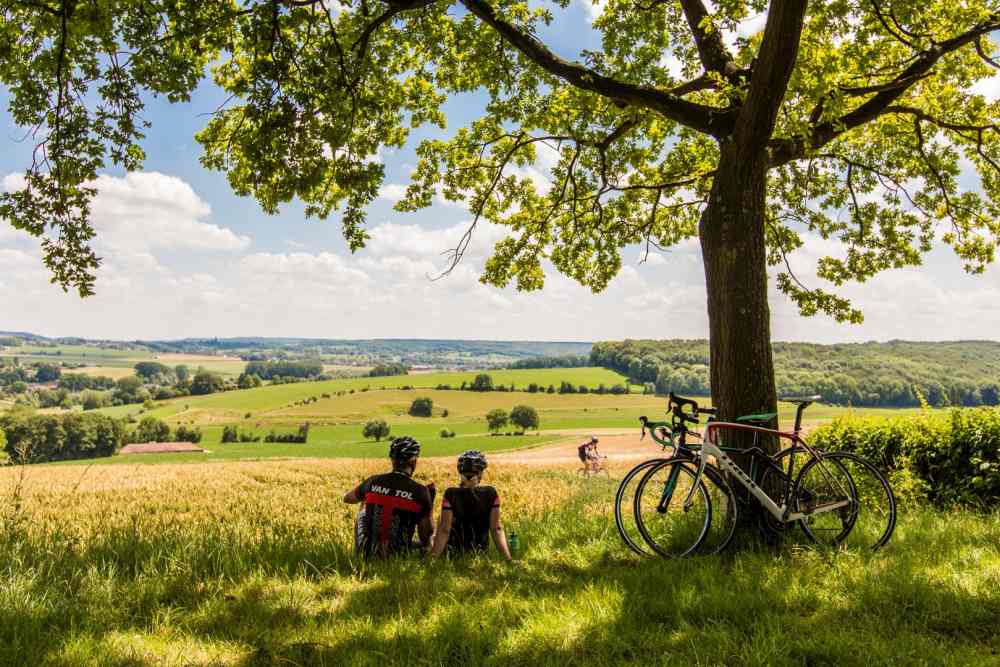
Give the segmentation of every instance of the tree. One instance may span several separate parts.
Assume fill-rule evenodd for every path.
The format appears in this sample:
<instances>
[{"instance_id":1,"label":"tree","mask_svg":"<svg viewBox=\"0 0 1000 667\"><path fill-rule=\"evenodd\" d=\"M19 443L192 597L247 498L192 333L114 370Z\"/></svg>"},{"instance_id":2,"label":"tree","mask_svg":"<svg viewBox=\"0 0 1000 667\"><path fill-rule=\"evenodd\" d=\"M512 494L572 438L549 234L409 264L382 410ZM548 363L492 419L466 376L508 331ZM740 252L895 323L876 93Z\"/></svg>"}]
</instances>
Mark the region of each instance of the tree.
<instances>
[{"instance_id":1,"label":"tree","mask_svg":"<svg viewBox=\"0 0 1000 667\"><path fill-rule=\"evenodd\" d=\"M166 442L170 440L170 427L163 421L151 416L145 416L139 423L131 437L130 440L137 443L158 442Z\"/></svg>"},{"instance_id":2,"label":"tree","mask_svg":"<svg viewBox=\"0 0 1000 667\"><path fill-rule=\"evenodd\" d=\"M604 288L621 267L622 247L663 247L697 236L704 261L710 336L712 397L722 419L776 407L766 272L773 266L776 284L807 316L823 311L842 321L860 322L861 313L837 293L798 281L787 257L817 237L842 243L842 251L818 260L817 275L833 285L867 280L883 269L917 265L939 235L974 273L993 259L1000 199L1000 128L997 105L988 103L973 87L1000 66L990 34L1000 28L1000 14L992 0L829 2L798 0L727 0L709 5L703 0L640 3L609 0L593 26L602 35L602 50L579 52L580 63L558 56L538 36L569 3L540 7L500 0L412 0L330 3L323 0L206 0L195 3L97 0L85 3L24 2L5 10L0 39L8 54L0 62L13 122L37 137L37 156L24 173L24 188L0 195L0 216L42 240L43 258L57 284L91 295L99 259L90 245L94 232L89 213L97 173L109 163L133 172L142 166L143 98L149 92L184 101L214 62L213 77L233 101L219 108L199 135L205 166L227 172L234 191L255 197L270 214L294 197L304 202L306 215L324 217L340 209L344 235L352 251L365 245L366 206L376 197L385 172L377 151L405 146L412 126L445 125L443 106L451 96L479 90L487 99L483 115L447 138L429 137L417 147L418 163L399 211L430 207L436 194L468 204L473 220L451 253L447 270L456 267L483 220L508 227L510 234L496 245L482 277L489 284L532 290L544 286L544 262L596 291ZM541 149L555 158L547 190L516 170L535 164ZM762 32L729 40L749 14L767 11ZM959 178L963 161L979 171L982 192L964 188Z\"/></svg>"},{"instance_id":3,"label":"tree","mask_svg":"<svg viewBox=\"0 0 1000 667\"><path fill-rule=\"evenodd\" d=\"M199 370L195 375L191 383L190 391L192 395L202 395L214 393L222 390L225 384L221 377L217 374L204 370Z\"/></svg>"},{"instance_id":4,"label":"tree","mask_svg":"<svg viewBox=\"0 0 1000 667\"><path fill-rule=\"evenodd\" d=\"M174 367L174 374L177 379L178 383L186 383L190 378L190 371L187 365L178 365Z\"/></svg>"},{"instance_id":5,"label":"tree","mask_svg":"<svg viewBox=\"0 0 1000 667\"><path fill-rule=\"evenodd\" d=\"M505 410L498 408L487 412L486 419L489 430L494 433L501 431L507 424L509 420L509 415Z\"/></svg>"},{"instance_id":6,"label":"tree","mask_svg":"<svg viewBox=\"0 0 1000 667\"><path fill-rule=\"evenodd\" d=\"M370 439L375 439L377 443L382 439L389 436L390 432L390 427L385 420L373 420L366 423L363 430L363 437Z\"/></svg>"},{"instance_id":7,"label":"tree","mask_svg":"<svg viewBox=\"0 0 1000 667\"><path fill-rule=\"evenodd\" d=\"M524 405L519 405L512 408L510 415L510 421L521 429L522 433L529 429L539 429L539 417L537 412L533 407Z\"/></svg>"},{"instance_id":8,"label":"tree","mask_svg":"<svg viewBox=\"0 0 1000 667\"><path fill-rule=\"evenodd\" d=\"M141 379L135 376L120 378L116 383L113 397L116 403L121 404L140 403L149 398L149 393L144 388Z\"/></svg>"},{"instance_id":9,"label":"tree","mask_svg":"<svg viewBox=\"0 0 1000 667\"><path fill-rule=\"evenodd\" d=\"M426 397L421 397L413 400L408 412L411 416L430 417L432 416L433 408L433 399Z\"/></svg>"},{"instance_id":10,"label":"tree","mask_svg":"<svg viewBox=\"0 0 1000 667\"><path fill-rule=\"evenodd\" d=\"M262 380L256 375L243 373L238 377L237 386L240 389L248 389L262 386Z\"/></svg>"},{"instance_id":11,"label":"tree","mask_svg":"<svg viewBox=\"0 0 1000 667\"><path fill-rule=\"evenodd\" d=\"M481 374L477 374L469 388L471 391L486 392L494 390L494 383L491 375L483 373Z\"/></svg>"},{"instance_id":12,"label":"tree","mask_svg":"<svg viewBox=\"0 0 1000 667\"><path fill-rule=\"evenodd\" d=\"M36 366L35 381L39 383L46 383L55 381L59 379L61 375L61 369L58 365L41 363Z\"/></svg>"},{"instance_id":13,"label":"tree","mask_svg":"<svg viewBox=\"0 0 1000 667\"><path fill-rule=\"evenodd\" d=\"M170 368L163 364L157 362L147 361L135 363L134 368L136 374L148 382L152 382L161 378L166 378L172 375Z\"/></svg>"}]
</instances>

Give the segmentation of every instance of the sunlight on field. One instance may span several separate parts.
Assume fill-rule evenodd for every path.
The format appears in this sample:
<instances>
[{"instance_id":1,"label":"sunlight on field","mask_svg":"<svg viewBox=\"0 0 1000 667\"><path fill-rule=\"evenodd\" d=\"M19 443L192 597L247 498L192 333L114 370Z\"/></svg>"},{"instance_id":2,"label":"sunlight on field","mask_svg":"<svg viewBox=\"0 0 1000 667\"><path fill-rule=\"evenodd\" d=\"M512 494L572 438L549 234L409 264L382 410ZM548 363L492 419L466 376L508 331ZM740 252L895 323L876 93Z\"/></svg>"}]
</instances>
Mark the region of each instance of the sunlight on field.
<instances>
[{"instance_id":1,"label":"sunlight on field","mask_svg":"<svg viewBox=\"0 0 1000 667\"><path fill-rule=\"evenodd\" d=\"M521 535L524 554L515 566L502 565L494 556L426 565L416 559L360 568L351 551L353 511L339 497L367 475L384 469L385 461L234 462L196 465L89 467L84 465L0 469L0 611L0 664L282 665L615 665L654 655L657 663L705 664L705 646L732 664L991 664L1000 648L995 621L1000 611L1000 516L923 511L903 515L892 546L880 554L816 550L796 536L778 551L751 549L709 558L668 562L633 557L622 547L609 516L615 480L579 480L571 464L540 469L494 461L486 477L500 492L507 529ZM455 481L453 463L421 463L416 477L435 481L440 492Z\"/></svg>"}]
</instances>

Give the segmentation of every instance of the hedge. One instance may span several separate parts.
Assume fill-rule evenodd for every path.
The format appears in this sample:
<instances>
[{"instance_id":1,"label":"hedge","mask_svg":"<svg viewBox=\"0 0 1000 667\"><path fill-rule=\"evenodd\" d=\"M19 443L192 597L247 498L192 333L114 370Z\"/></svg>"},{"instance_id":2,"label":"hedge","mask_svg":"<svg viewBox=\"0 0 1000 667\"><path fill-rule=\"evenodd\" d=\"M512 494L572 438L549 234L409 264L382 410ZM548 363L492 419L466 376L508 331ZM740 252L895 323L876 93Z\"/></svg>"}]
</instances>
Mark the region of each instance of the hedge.
<instances>
[{"instance_id":1,"label":"hedge","mask_svg":"<svg viewBox=\"0 0 1000 667\"><path fill-rule=\"evenodd\" d=\"M84 414L73 413L64 415L42 415L8 414L0 420L0 427L5 433L5 450L12 463L32 463L111 456L124 444L126 430L124 422L104 415L90 413Z\"/></svg>"},{"instance_id":2,"label":"hedge","mask_svg":"<svg viewBox=\"0 0 1000 667\"><path fill-rule=\"evenodd\" d=\"M844 450L852 451L868 458L889 472L894 481L901 480L934 504L994 507L1000 500L1000 408L965 408L906 417L882 418L841 417L815 431L809 440L812 444L827 451Z\"/></svg>"}]
</instances>

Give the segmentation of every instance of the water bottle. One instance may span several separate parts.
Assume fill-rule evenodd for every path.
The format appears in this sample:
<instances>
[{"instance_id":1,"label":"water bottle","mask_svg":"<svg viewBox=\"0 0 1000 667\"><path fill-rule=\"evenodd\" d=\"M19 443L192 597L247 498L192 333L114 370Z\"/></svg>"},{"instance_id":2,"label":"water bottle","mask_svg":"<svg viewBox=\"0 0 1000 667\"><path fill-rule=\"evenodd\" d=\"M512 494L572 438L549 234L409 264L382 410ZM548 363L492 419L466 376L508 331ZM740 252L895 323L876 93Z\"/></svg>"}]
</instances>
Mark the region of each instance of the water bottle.
<instances>
[{"instance_id":1,"label":"water bottle","mask_svg":"<svg viewBox=\"0 0 1000 667\"><path fill-rule=\"evenodd\" d=\"M508 538L508 545L512 558L517 558L520 553L521 545L519 537L516 532L512 531Z\"/></svg>"}]
</instances>

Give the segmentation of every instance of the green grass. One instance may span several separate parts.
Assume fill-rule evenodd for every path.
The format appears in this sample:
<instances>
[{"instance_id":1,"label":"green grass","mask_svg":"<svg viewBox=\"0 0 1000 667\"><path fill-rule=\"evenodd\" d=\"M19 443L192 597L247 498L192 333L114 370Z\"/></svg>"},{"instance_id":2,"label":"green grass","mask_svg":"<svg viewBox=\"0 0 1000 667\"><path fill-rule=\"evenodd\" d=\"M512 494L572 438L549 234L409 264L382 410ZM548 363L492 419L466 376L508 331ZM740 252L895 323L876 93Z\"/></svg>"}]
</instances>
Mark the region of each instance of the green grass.
<instances>
[{"instance_id":1,"label":"green grass","mask_svg":"<svg viewBox=\"0 0 1000 667\"><path fill-rule=\"evenodd\" d=\"M893 543L879 554L816 549L797 541L774 550L751 548L707 558L667 562L630 556L619 542L609 515L614 482L578 481L569 470L490 469L490 481L500 489L507 526L521 534L525 554L513 567L492 556L448 562L395 561L359 569L349 550L352 509L340 504L340 494L378 466L329 462L271 463L113 469L49 468L26 484L20 515L2 504L5 530L0 535L0 663L15 665L463 665L542 666L646 664L665 665L996 665L1000 660L1000 515L910 509L902 515ZM441 487L455 476L449 465L422 470ZM8 471L2 481L11 487L17 471Z\"/></svg>"}]
</instances>

